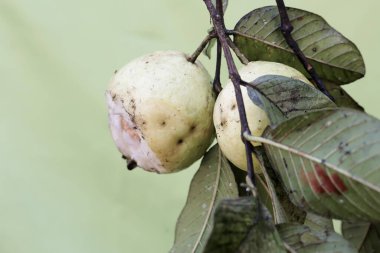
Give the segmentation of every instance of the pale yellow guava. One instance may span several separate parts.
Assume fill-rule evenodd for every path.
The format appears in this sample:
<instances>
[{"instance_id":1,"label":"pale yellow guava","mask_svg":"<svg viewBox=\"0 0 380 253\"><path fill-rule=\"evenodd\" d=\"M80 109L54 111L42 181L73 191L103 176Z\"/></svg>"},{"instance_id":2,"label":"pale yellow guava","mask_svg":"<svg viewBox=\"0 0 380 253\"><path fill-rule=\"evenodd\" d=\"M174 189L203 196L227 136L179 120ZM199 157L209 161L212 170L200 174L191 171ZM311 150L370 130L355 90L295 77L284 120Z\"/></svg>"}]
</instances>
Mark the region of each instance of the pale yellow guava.
<instances>
[{"instance_id":1,"label":"pale yellow guava","mask_svg":"<svg viewBox=\"0 0 380 253\"><path fill-rule=\"evenodd\" d=\"M112 79L106 92L109 114L109 124L113 138L119 150L127 159L136 161L137 165L145 170L160 173L170 173L186 168L203 155L213 140L215 131L212 122L212 116L215 98L212 88L211 77L200 62L190 63L184 53L175 51L159 51L138 58L129 63L117 72Z\"/></svg>"},{"instance_id":2,"label":"pale yellow guava","mask_svg":"<svg viewBox=\"0 0 380 253\"><path fill-rule=\"evenodd\" d=\"M213 118L218 142L221 149L224 154L234 165L243 170L247 170L246 161L245 149L241 139L241 125L235 95L234 86L230 80L220 93L217 98L214 109ZM295 69L283 64L272 62L257 61L251 62L240 69L239 73L242 79L247 82L251 82L257 78L264 75L280 75L300 80L311 85L307 78L303 76L300 72ZM261 136L266 127L268 126L269 122L266 112L252 102L249 98L246 87L241 87L247 117L250 129L253 135L257 136ZM255 172L260 174L261 170L257 158L253 156ZM259 145L257 142L253 145Z\"/></svg>"}]
</instances>

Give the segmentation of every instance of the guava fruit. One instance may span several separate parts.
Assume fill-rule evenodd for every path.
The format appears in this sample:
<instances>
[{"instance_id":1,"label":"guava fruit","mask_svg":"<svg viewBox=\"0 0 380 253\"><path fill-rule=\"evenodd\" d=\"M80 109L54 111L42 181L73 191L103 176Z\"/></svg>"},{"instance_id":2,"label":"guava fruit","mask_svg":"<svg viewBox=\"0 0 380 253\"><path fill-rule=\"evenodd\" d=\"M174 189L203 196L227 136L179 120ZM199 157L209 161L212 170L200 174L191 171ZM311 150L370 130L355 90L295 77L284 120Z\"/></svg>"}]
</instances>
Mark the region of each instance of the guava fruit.
<instances>
[{"instance_id":1,"label":"guava fruit","mask_svg":"<svg viewBox=\"0 0 380 253\"><path fill-rule=\"evenodd\" d=\"M245 148L241 138L241 125L236 101L234 87L230 80L217 97L213 114L213 118L216 131L217 140L223 153L234 165L243 170L247 170L246 161ZM247 82L251 82L257 78L264 75L280 75L300 80L311 85L312 85L302 73L295 69L286 65L280 63L260 61L249 62L238 71L242 79ZM241 85L242 94L249 126L252 134L256 136L261 136L266 127L268 126L269 122L266 112L252 102L249 97L246 88ZM262 172L257 158L253 155L254 168L256 173ZM253 145L260 145L257 142Z\"/></svg>"},{"instance_id":2,"label":"guava fruit","mask_svg":"<svg viewBox=\"0 0 380 253\"><path fill-rule=\"evenodd\" d=\"M135 161L137 165L145 170L160 173L169 173L178 171L187 167L202 156L213 140L215 132L212 121L212 116L215 98L212 88L212 82L211 77L199 61L191 64L184 53L176 51L158 51L140 57L132 61L116 72L109 84L106 94L108 107L109 125L113 139L119 151L129 160Z\"/></svg>"}]
</instances>

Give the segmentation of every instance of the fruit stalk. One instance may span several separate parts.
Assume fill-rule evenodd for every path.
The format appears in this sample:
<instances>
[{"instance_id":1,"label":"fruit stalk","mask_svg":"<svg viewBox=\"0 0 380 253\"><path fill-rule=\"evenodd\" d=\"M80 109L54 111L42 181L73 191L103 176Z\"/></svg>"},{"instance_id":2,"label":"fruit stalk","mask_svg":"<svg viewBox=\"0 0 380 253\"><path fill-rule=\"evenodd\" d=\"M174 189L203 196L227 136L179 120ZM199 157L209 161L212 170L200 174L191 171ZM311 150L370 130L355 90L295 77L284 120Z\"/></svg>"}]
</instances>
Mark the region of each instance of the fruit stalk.
<instances>
[{"instance_id":1,"label":"fruit stalk","mask_svg":"<svg viewBox=\"0 0 380 253\"><path fill-rule=\"evenodd\" d=\"M209 33L203 40L194 53L189 57L188 56L188 61L192 63L196 63L195 62L198 57L202 52L207 45L216 35L214 30L213 30L209 32Z\"/></svg>"},{"instance_id":2,"label":"fruit stalk","mask_svg":"<svg viewBox=\"0 0 380 253\"><path fill-rule=\"evenodd\" d=\"M244 133L248 134L252 133L249 128L247 119L241 90L240 85L242 80L241 79L231 53L228 42L228 37L226 33L226 27L225 29L223 14L218 12L213 4L210 0L203 0L210 14L211 19L213 23L214 29L216 33L217 38L221 45L226 60L227 66L229 72L229 76L234 86L241 125L242 131L242 140L245 146L247 163L247 168L248 176L251 180L254 185L256 184L254 172L253 167L253 162L252 157L253 147L243 136Z\"/></svg>"},{"instance_id":3,"label":"fruit stalk","mask_svg":"<svg viewBox=\"0 0 380 253\"><path fill-rule=\"evenodd\" d=\"M279 12L281 20L281 25L280 29L286 41L289 46L293 51L297 57L311 77L321 92L322 92L334 102L334 99L329 93L326 89L324 83L318 75L313 67L307 60L304 54L290 33L293 31L293 27L289 19L286 9L286 7L283 0L276 0L277 5Z\"/></svg>"}]
</instances>

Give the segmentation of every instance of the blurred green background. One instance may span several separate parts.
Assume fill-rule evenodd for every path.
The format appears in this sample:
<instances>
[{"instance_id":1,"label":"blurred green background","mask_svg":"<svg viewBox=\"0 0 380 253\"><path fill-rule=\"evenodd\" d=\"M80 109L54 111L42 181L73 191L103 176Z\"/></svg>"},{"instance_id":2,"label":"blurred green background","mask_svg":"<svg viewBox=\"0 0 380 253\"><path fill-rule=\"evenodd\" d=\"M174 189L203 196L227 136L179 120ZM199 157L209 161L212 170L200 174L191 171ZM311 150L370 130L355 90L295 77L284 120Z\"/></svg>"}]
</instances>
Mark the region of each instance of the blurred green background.
<instances>
[{"instance_id":1,"label":"blurred green background","mask_svg":"<svg viewBox=\"0 0 380 253\"><path fill-rule=\"evenodd\" d=\"M195 167L174 175L159 175L146 173L140 170L129 172L113 144L108 130L104 91L113 71L135 57L156 50L175 49L191 53L196 48L209 27L209 19L202 0L150 0L140 1L122 0L104 1L0 0L0 174L0 253L69 253L168 252L173 241L175 222L185 201L190 180L195 171ZM288 0L287 5L309 10L321 14L333 26L357 44L363 54L367 67L367 76L346 88L371 114L380 117L378 97L380 93L379 49L380 29L379 2L374 0L357 1L345 0L292 1ZM228 26L232 28L238 18L253 8L272 4L276 1L231 0L226 16ZM202 56L203 63L212 71L213 63Z\"/></svg>"}]
</instances>

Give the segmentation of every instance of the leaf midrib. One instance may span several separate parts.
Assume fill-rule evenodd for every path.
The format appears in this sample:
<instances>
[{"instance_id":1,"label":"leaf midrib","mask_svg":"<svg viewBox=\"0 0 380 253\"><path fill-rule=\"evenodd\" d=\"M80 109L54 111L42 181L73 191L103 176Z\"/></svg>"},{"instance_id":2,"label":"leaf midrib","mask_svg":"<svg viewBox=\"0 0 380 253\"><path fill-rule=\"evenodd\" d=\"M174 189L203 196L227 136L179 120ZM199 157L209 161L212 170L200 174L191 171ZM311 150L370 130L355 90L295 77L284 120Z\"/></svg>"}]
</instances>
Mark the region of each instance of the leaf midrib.
<instances>
[{"instance_id":1,"label":"leaf midrib","mask_svg":"<svg viewBox=\"0 0 380 253\"><path fill-rule=\"evenodd\" d=\"M244 38L255 40L267 45L276 49L285 51L289 53L294 54L292 50L285 48L279 46L279 45L271 43L268 41L263 40L256 37L251 36L235 30L234 33L234 35L238 35ZM345 68L332 64L329 62L324 62L318 59L311 58L305 55L305 57L309 60L335 68L340 69L342 69L350 72L357 73L361 75L363 75L363 73L357 71L352 69Z\"/></svg>"},{"instance_id":2,"label":"leaf midrib","mask_svg":"<svg viewBox=\"0 0 380 253\"><path fill-rule=\"evenodd\" d=\"M309 153L303 152L297 149L287 145L279 143L269 139L262 137L253 137L255 138L250 141L260 142L264 144L278 148L287 152L292 153L298 156L300 156L309 160L325 166L343 175L352 180L360 183L375 191L380 193L380 187L369 182L361 178L359 178L351 174L347 171L340 168L339 167L324 160L311 155Z\"/></svg>"},{"instance_id":3,"label":"leaf midrib","mask_svg":"<svg viewBox=\"0 0 380 253\"><path fill-rule=\"evenodd\" d=\"M214 189L213 193L208 210L204 223L197 239L191 252L191 253L195 253L199 245L206 230L208 222L210 218L212 211L216 198L220 181L221 167L221 151L219 147L218 150L218 164L216 180Z\"/></svg>"}]
</instances>

